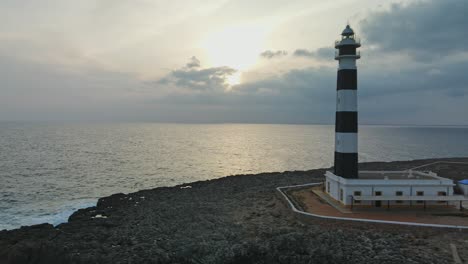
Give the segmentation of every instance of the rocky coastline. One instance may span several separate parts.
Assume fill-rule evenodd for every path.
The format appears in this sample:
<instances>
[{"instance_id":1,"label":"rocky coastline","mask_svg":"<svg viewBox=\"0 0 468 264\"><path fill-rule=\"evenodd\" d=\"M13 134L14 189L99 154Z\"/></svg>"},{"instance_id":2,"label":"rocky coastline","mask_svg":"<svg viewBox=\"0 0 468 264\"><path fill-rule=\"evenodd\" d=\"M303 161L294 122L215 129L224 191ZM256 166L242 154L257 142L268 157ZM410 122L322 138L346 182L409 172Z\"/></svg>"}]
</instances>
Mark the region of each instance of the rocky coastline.
<instances>
[{"instance_id":1,"label":"rocky coastline","mask_svg":"<svg viewBox=\"0 0 468 264\"><path fill-rule=\"evenodd\" d=\"M279 186L291 185L322 181L325 168L306 171L294 171L230 176L213 180L190 183L172 187L164 187L127 194L116 194L99 199L97 206L79 210L70 217L68 222L54 227L49 224L30 226L8 231L0 231L0 263L454 263L449 243L457 246L461 259L468 260L468 231L457 230L348 222L317 219L301 220L289 209L275 188ZM436 161L453 161L468 162L468 158L451 158L407 161L362 163L359 168L370 170L401 170ZM429 168L442 176L456 180L468 177L468 167L437 163Z\"/></svg>"}]
</instances>

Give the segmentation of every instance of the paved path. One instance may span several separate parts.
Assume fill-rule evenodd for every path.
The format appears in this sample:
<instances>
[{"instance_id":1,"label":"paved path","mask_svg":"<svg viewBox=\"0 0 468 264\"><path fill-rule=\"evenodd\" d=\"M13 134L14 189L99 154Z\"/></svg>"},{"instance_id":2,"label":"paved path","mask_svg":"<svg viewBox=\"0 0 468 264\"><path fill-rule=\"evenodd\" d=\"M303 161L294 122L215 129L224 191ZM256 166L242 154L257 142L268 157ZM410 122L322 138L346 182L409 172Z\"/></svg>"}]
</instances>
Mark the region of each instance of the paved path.
<instances>
[{"instance_id":1,"label":"paved path","mask_svg":"<svg viewBox=\"0 0 468 264\"><path fill-rule=\"evenodd\" d=\"M338 202L335 201L325 193L322 191L313 189L312 192L325 201L330 205L336 209L340 212L346 214L353 213L350 210L339 205Z\"/></svg>"}]
</instances>

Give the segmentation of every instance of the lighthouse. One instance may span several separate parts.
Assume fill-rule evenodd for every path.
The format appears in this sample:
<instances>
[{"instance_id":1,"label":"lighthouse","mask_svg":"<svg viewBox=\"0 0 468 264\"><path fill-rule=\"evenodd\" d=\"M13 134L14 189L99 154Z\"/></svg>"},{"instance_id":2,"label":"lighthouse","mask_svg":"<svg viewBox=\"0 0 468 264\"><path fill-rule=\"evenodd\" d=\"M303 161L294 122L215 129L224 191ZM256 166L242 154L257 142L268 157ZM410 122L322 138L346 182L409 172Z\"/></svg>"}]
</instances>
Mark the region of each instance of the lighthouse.
<instances>
[{"instance_id":1,"label":"lighthouse","mask_svg":"<svg viewBox=\"0 0 468 264\"><path fill-rule=\"evenodd\" d=\"M355 36L353 29L348 24L341 34L341 40L335 41L335 50L336 48L335 58L339 63L337 77L336 117L335 132L334 174L346 178L358 178L358 141L357 137L358 129L357 94L357 73L356 60L360 58L360 54L357 50L361 45L359 40Z\"/></svg>"},{"instance_id":2,"label":"lighthouse","mask_svg":"<svg viewBox=\"0 0 468 264\"><path fill-rule=\"evenodd\" d=\"M454 195L454 182L450 179L441 177L432 172L411 170L399 171L358 171L358 138L357 89L357 73L356 60L360 58L360 53L356 50L361 46L352 29L348 24L341 34L341 39L335 42L336 53L335 58L339 63L337 75L337 86L336 109L334 171L326 171L324 188L325 194L342 206L351 208L356 207L384 207L388 209L393 206L397 207L406 206L411 207L442 206L457 205L453 202L459 202L461 208L461 201L468 201L466 197L459 195Z\"/></svg>"}]
</instances>

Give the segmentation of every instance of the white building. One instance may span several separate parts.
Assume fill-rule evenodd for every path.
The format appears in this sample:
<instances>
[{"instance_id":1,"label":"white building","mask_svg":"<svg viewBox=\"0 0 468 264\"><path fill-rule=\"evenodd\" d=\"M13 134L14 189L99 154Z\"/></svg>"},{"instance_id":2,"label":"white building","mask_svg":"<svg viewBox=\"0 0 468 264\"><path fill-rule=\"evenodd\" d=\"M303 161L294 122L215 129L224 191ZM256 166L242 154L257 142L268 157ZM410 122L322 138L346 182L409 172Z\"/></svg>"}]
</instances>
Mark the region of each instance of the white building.
<instances>
[{"instance_id":1,"label":"white building","mask_svg":"<svg viewBox=\"0 0 468 264\"><path fill-rule=\"evenodd\" d=\"M325 175L326 179L325 184L325 190L327 194L345 206L350 207L358 206L377 207L399 207L418 206L422 207L431 206L444 206L457 204L461 201L467 200L463 195L454 195L453 188L455 185L451 179L443 178L432 172L410 171L359 171L359 177L356 179L344 178L327 171Z\"/></svg>"}]
</instances>

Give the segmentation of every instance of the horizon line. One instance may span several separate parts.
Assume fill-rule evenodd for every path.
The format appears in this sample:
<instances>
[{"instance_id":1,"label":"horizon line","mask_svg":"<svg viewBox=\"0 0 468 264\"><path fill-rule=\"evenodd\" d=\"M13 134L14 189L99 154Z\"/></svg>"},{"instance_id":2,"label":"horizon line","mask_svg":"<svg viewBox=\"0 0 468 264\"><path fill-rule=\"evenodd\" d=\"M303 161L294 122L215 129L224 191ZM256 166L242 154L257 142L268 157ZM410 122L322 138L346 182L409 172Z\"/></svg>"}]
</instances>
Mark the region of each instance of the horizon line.
<instances>
[{"instance_id":1,"label":"horizon line","mask_svg":"<svg viewBox=\"0 0 468 264\"><path fill-rule=\"evenodd\" d=\"M0 120L0 123L94 123L92 124L99 123L107 124L116 123L145 123L168 124L181 124L206 125L225 124L229 124L268 125L329 125L331 126L336 124L328 122L327 123L321 122L310 123L300 122L237 122L223 121L201 122L179 121L162 121L140 120L136 121L122 120ZM468 124L419 124L397 123L363 123L358 126L406 126L429 127L468 127Z\"/></svg>"}]
</instances>

